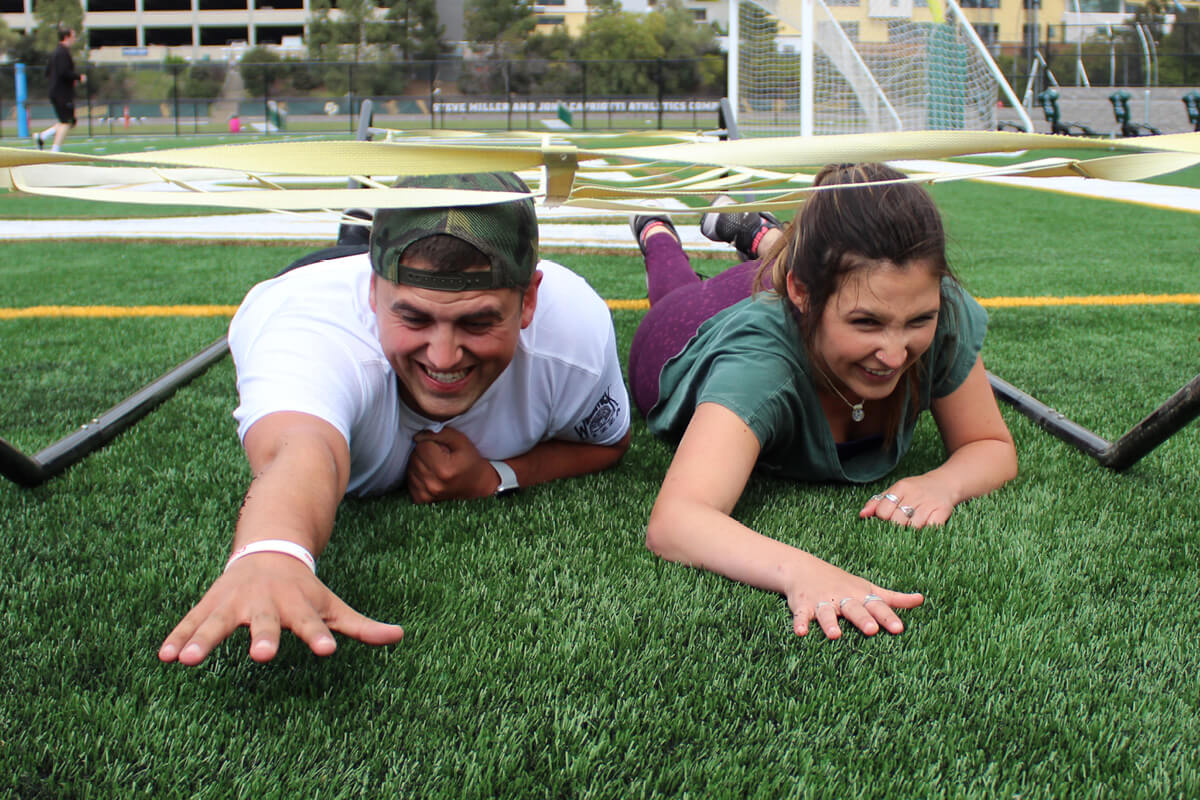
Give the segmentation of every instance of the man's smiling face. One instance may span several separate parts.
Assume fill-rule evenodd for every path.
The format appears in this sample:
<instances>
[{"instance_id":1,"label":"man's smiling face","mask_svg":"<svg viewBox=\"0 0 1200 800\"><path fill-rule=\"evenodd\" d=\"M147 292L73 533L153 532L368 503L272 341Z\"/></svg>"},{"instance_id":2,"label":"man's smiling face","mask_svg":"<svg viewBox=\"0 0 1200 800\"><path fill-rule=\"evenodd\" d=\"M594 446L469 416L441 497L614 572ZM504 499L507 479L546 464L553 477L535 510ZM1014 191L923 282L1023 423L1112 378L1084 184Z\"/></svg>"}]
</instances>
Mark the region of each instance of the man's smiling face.
<instances>
[{"instance_id":1,"label":"man's smiling face","mask_svg":"<svg viewBox=\"0 0 1200 800\"><path fill-rule=\"evenodd\" d=\"M369 299L377 320L381 346L400 383L401 398L411 409L435 421L445 421L468 411L512 361L521 330L532 322L542 273L535 272L528 288L451 292L396 284L373 273ZM431 269L430 263L419 260L404 265L414 269Z\"/></svg>"}]
</instances>

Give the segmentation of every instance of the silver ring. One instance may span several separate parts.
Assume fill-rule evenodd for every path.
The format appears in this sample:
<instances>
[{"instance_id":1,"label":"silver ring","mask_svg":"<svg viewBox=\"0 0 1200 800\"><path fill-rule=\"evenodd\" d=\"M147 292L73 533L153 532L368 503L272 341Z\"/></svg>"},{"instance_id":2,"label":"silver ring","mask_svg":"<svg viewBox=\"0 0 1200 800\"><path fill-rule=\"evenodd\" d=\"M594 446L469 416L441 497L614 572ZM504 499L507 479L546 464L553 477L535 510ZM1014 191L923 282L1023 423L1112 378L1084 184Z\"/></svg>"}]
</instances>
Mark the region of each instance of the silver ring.
<instances>
[{"instance_id":1,"label":"silver ring","mask_svg":"<svg viewBox=\"0 0 1200 800\"><path fill-rule=\"evenodd\" d=\"M912 518L914 516L915 510L912 506L902 505L899 508L904 515L908 518Z\"/></svg>"},{"instance_id":2,"label":"silver ring","mask_svg":"<svg viewBox=\"0 0 1200 800\"><path fill-rule=\"evenodd\" d=\"M894 494L889 492L884 494L883 498L888 500L894 504L899 504L900 498Z\"/></svg>"},{"instance_id":3,"label":"silver ring","mask_svg":"<svg viewBox=\"0 0 1200 800\"><path fill-rule=\"evenodd\" d=\"M875 601L885 602L880 596L873 594L869 594L864 597L863 604L865 605L870 602Z\"/></svg>"},{"instance_id":4,"label":"silver ring","mask_svg":"<svg viewBox=\"0 0 1200 800\"><path fill-rule=\"evenodd\" d=\"M830 601L821 601L817 603L814 611L819 611L822 607L827 606L831 606L834 604Z\"/></svg>"},{"instance_id":5,"label":"silver ring","mask_svg":"<svg viewBox=\"0 0 1200 800\"><path fill-rule=\"evenodd\" d=\"M838 604L840 609L844 609L846 604L854 598L850 597L845 597L840 600Z\"/></svg>"},{"instance_id":6,"label":"silver ring","mask_svg":"<svg viewBox=\"0 0 1200 800\"><path fill-rule=\"evenodd\" d=\"M881 494L875 494L870 498L871 500L877 502L883 499L885 497Z\"/></svg>"}]
</instances>

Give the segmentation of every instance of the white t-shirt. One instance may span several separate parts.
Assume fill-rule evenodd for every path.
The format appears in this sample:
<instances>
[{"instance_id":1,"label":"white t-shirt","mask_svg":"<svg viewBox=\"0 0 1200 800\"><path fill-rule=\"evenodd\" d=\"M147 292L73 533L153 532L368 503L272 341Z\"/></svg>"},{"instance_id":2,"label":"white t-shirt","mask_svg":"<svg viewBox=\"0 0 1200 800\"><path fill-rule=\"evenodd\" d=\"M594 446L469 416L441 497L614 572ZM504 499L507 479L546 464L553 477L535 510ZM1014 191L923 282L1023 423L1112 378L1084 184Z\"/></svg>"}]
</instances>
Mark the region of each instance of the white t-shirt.
<instances>
[{"instance_id":1,"label":"white t-shirt","mask_svg":"<svg viewBox=\"0 0 1200 800\"><path fill-rule=\"evenodd\" d=\"M465 434L485 459L504 459L524 454L543 440L556 439L611 446L622 438L630 426L629 402L618 359L611 312L585 280L562 266L545 260L537 265L543 274L533 321L521 331L512 362L467 412L445 422L433 422L400 401L396 376L380 347L375 316L367 300L372 270L366 254L307 265L251 288L231 323L228 338L236 369L240 404L234 412L241 438L256 421L273 412L294 411L312 414L332 424L348 442L352 469L346 493L363 495L386 491L403 481L416 432L451 427Z\"/></svg>"}]
</instances>

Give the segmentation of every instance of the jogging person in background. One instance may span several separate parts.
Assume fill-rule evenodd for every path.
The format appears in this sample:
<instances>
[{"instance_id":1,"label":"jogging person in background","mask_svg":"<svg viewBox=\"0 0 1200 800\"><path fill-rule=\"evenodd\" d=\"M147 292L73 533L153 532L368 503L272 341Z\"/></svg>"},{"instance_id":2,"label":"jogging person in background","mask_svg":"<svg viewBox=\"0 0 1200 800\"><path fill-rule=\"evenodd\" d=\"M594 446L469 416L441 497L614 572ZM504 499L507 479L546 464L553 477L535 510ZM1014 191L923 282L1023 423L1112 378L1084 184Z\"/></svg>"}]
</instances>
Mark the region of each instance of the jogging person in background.
<instances>
[{"instance_id":1,"label":"jogging person in background","mask_svg":"<svg viewBox=\"0 0 1200 800\"><path fill-rule=\"evenodd\" d=\"M53 133L52 151L58 152L72 127L77 124L75 112L75 84L86 83L86 75L76 72L71 50L76 41L76 34L73 29L60 28L58 32L59 43L51 56L46 68L46 73L49 83L49 98L52 103L58 122L34 136L39 149L44 148L45 139Z\"/></svg>"},{"instance_id":2,"label":"jogging person in background","mask_svg":"<svg viewBox=\"0 0 1200 800\"><path fill-rule=\"evenodd\" d=\"M840 637L839 616L866 634L904 630L896 611L921 604L922 596L887 590L789 544L752 531L731 516L753 470L802 481L874 482L892 473L910 446L919 413L930 409L948 454L944 463L930 472L900 479L865 502L857 515L913 528L944 524L958 504L997 489L1017 473L1016 451L991 390L980 355L986 329L986 312L956 282L947 263L941 217L929 194L899 174L883 164L826 166L814 183L832 188L812 193L788 228L757 212L704 215L701 229L708 237L732 243L749 260L704 282L692 271L669 219L647 215L633 218L632 227L645 256L651 307L634 335L629 362L630 389L652 432L678 445L647 524L647 547L664 558L705 569L786 596L796 635L805 635L814 619L828 638Z\"/></svg>"},{"instance_id":3,"label":"jogging person in background","mask_svg":"<svg viewBox=\"0 0 1200 800\"><path fill-rule=\"evenodd\" d=\"M315 559L330 540L336 509L345 494L370 495L406 488L415 503L482 497L614 466L628 447L630 414L610 310L585 280L558 264L537 260L538 230L532 199L527 197L484 205L380 210L374 217L367 252L306 264L251 288L228 330L240 401L234 415L252 473L225 571L160 646L159 658L195 666L238 626L250 626L250 657L265 662L276 654L282 629L291 629L319 656L335 651L334 631L377 645L399 641L402 628L366 618L346 605L315 576ZM398 185L529 193L527 187L512 173L407 178Z\"/></svg>"}]
</instances>

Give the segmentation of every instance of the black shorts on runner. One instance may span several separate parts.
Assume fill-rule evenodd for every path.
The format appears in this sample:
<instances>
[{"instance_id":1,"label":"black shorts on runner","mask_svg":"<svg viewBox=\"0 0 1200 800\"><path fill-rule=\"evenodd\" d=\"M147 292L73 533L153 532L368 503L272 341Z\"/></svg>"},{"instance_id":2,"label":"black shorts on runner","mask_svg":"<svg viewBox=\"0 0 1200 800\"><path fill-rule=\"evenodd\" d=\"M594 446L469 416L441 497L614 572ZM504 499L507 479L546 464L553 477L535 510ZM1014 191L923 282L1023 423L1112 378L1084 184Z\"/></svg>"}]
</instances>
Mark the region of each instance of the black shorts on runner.
<instances>
[{"instance_id":1,"label":"black shorts on runner","mask_svg":"<svg viewBox=\"0 0 1200 800\"><path fill-rule=\"evenodd\" d=\"M75 115L74 100L54 97L50 97L51 101L55 111L58 121L73 126L77 124L77 120Z\"/></svg>"}]
</instances>

